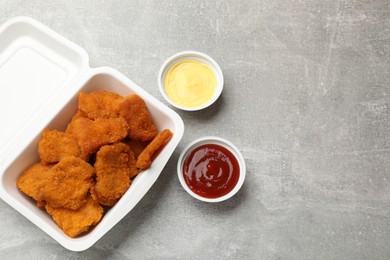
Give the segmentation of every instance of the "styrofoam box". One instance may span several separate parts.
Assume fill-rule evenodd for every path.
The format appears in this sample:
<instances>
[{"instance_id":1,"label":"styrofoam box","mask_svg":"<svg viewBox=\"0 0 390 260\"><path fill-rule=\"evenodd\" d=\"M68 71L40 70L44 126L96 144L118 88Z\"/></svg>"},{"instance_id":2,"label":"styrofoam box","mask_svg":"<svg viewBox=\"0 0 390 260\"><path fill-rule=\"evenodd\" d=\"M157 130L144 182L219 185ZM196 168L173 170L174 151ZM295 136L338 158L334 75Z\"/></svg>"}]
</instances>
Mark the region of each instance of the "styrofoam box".
<instances>
[{"instance_id":1,"label":"styrofoam box","mask_svg":"<svg viewBox=\"0 0 390 260\"><path fill-rule=\"evenodd\" d=\"M109 67L97 68L89 68L87 53L80 47L61 36L35 20L25 17L17 17L0 26L0 102L1 123L0 132L0 197L67 249L75 251L82 251L90 247L125 216L142 198L158 178L164 167L183 136L184 128L183 122L179 115L153 97L140 87L119 72ZM170 141L156 158L150 168L140 173L134 180L130 188L117 204L106 213L100 223L89 232L76 238L71 238L66 235L62 231L45 211L37 207L35 202L17 189L16 182L19 176L29 167L39 161L37 148L43 129L47 128L51 129L64 130L77 110L77 99L79 91L88 91L103 90L112 91L122 95L137 94L143 98L153 118L155 124L160 131L166 128L170 129L174 134Z\"/></svg>"}]
</instances>

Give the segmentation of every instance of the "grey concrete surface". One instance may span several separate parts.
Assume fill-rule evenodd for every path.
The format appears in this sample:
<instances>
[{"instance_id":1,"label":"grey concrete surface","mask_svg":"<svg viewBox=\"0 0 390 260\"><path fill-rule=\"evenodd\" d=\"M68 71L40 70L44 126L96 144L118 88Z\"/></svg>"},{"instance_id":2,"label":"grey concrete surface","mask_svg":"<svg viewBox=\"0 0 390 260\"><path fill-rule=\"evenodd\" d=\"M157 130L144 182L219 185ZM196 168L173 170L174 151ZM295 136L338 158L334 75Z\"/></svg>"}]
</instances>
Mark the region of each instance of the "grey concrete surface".
<instances>
[{"instance_id":1,"label":"grey concrete surface","mask_svg":"<svg viewBox=\"0 0 390 260\"><path fill-rule=\"evenodd\" d=\"M386 0L315 0L209 1L201 0L179 1L150 0L140 1L114 0L86 1L0 0L0 22L22 15L31 16L83 47L89 54L91 67L108 66L116 68L163 102L157 86L157 73L164 60L177 51L196 50L209 54L220 64L225 76L225 88L222 96L214 106L201 112L179 112L186 126L184 137L158 180L150 191L126 217L91 248L79 254L65 249L1 200L0 237L0 258L7 259L390 259L390 253L390 119L390 2ZM181 150L192 140L205 135L221 136L233 142L243 153L247 166L247 178L242 190L230 200L219 204L207 204L195 200L182 189L176 175L176 163Z\"/></svg>"}]
</instances>

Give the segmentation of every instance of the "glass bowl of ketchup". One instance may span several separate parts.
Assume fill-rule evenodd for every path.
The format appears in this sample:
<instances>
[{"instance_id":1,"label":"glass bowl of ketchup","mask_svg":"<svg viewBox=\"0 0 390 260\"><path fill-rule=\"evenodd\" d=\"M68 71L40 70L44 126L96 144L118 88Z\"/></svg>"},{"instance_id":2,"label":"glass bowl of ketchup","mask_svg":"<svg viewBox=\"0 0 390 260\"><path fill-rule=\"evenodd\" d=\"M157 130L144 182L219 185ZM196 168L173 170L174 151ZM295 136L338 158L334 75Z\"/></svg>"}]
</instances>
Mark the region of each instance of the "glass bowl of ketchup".
<instances>
[{"instance_id":1,"label":"glass bowl of ketchup","mask_svg":"<svg viewBox=\"0 0 390 260\"><path fill-rule=\"evenodd\" d=\"M244 182L246 171L245 161L242 155L235 145L223 138L211 136L207 136L195 140L188 145L182 152L179 158L177 167L178 177L181 184L186 191L195 198L207 202L220 202L228 199L238 192Z\"/></svg>"}]
</instances>

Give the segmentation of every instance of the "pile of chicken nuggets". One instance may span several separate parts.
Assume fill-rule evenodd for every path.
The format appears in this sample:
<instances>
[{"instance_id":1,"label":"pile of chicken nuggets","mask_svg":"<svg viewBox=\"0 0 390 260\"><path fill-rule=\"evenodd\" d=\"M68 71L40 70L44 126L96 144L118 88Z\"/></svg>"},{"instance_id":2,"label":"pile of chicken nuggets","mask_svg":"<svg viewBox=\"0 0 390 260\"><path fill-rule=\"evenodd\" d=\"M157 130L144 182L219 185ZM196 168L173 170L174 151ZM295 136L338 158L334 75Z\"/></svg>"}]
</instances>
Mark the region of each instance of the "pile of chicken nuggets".
<instances>
[{"instance_id":1,"label":"pile of chicken nuggets","mask_svg":"<svg viewBox=\"0 0 390 260\"><path fill-rule=\"evenodd\" d=\"M35 200L38 207L44 208L52 217L59 227L70 237L75 237L85 232L100 222L106 208L114 206L129 188L134 177L141 171L150 167L154 157L171 138L173 134L169 129L158 132L145 103L138 95L134 94L124 97L115 93L104 91L96 91L91 93L79 92L78 110L64 132L56 130L44 130L42 137L38 145L39 162L33 165L24 172L17 181L17 187L24 193Z\"/></svg>"}]
</instances>

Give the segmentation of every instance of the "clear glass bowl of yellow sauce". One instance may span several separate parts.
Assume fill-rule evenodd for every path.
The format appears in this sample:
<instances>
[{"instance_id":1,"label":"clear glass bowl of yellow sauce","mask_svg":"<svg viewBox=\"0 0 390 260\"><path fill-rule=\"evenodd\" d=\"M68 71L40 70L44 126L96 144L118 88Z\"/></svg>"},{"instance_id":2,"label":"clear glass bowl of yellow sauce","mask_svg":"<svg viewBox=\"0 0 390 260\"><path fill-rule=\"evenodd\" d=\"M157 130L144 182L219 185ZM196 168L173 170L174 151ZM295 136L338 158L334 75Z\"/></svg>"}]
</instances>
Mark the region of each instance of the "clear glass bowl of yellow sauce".
<instances>
[{"instance_id":1,"label":"clear glass bowl of yellow sauce","mask_svg":"<svg viewBox=\"0 0 390 260\"><path fill-rule=\"evenodd\" d=\"M224 81L222 72L218 64L210 57L203 53L195 51L184 51L175 54L166 60L159 72L158 79L158 83L160 91L165 100L173 106L182 110L193 111L204 109L214 103L222 93Z\"/></svg>"}]
</instances>

